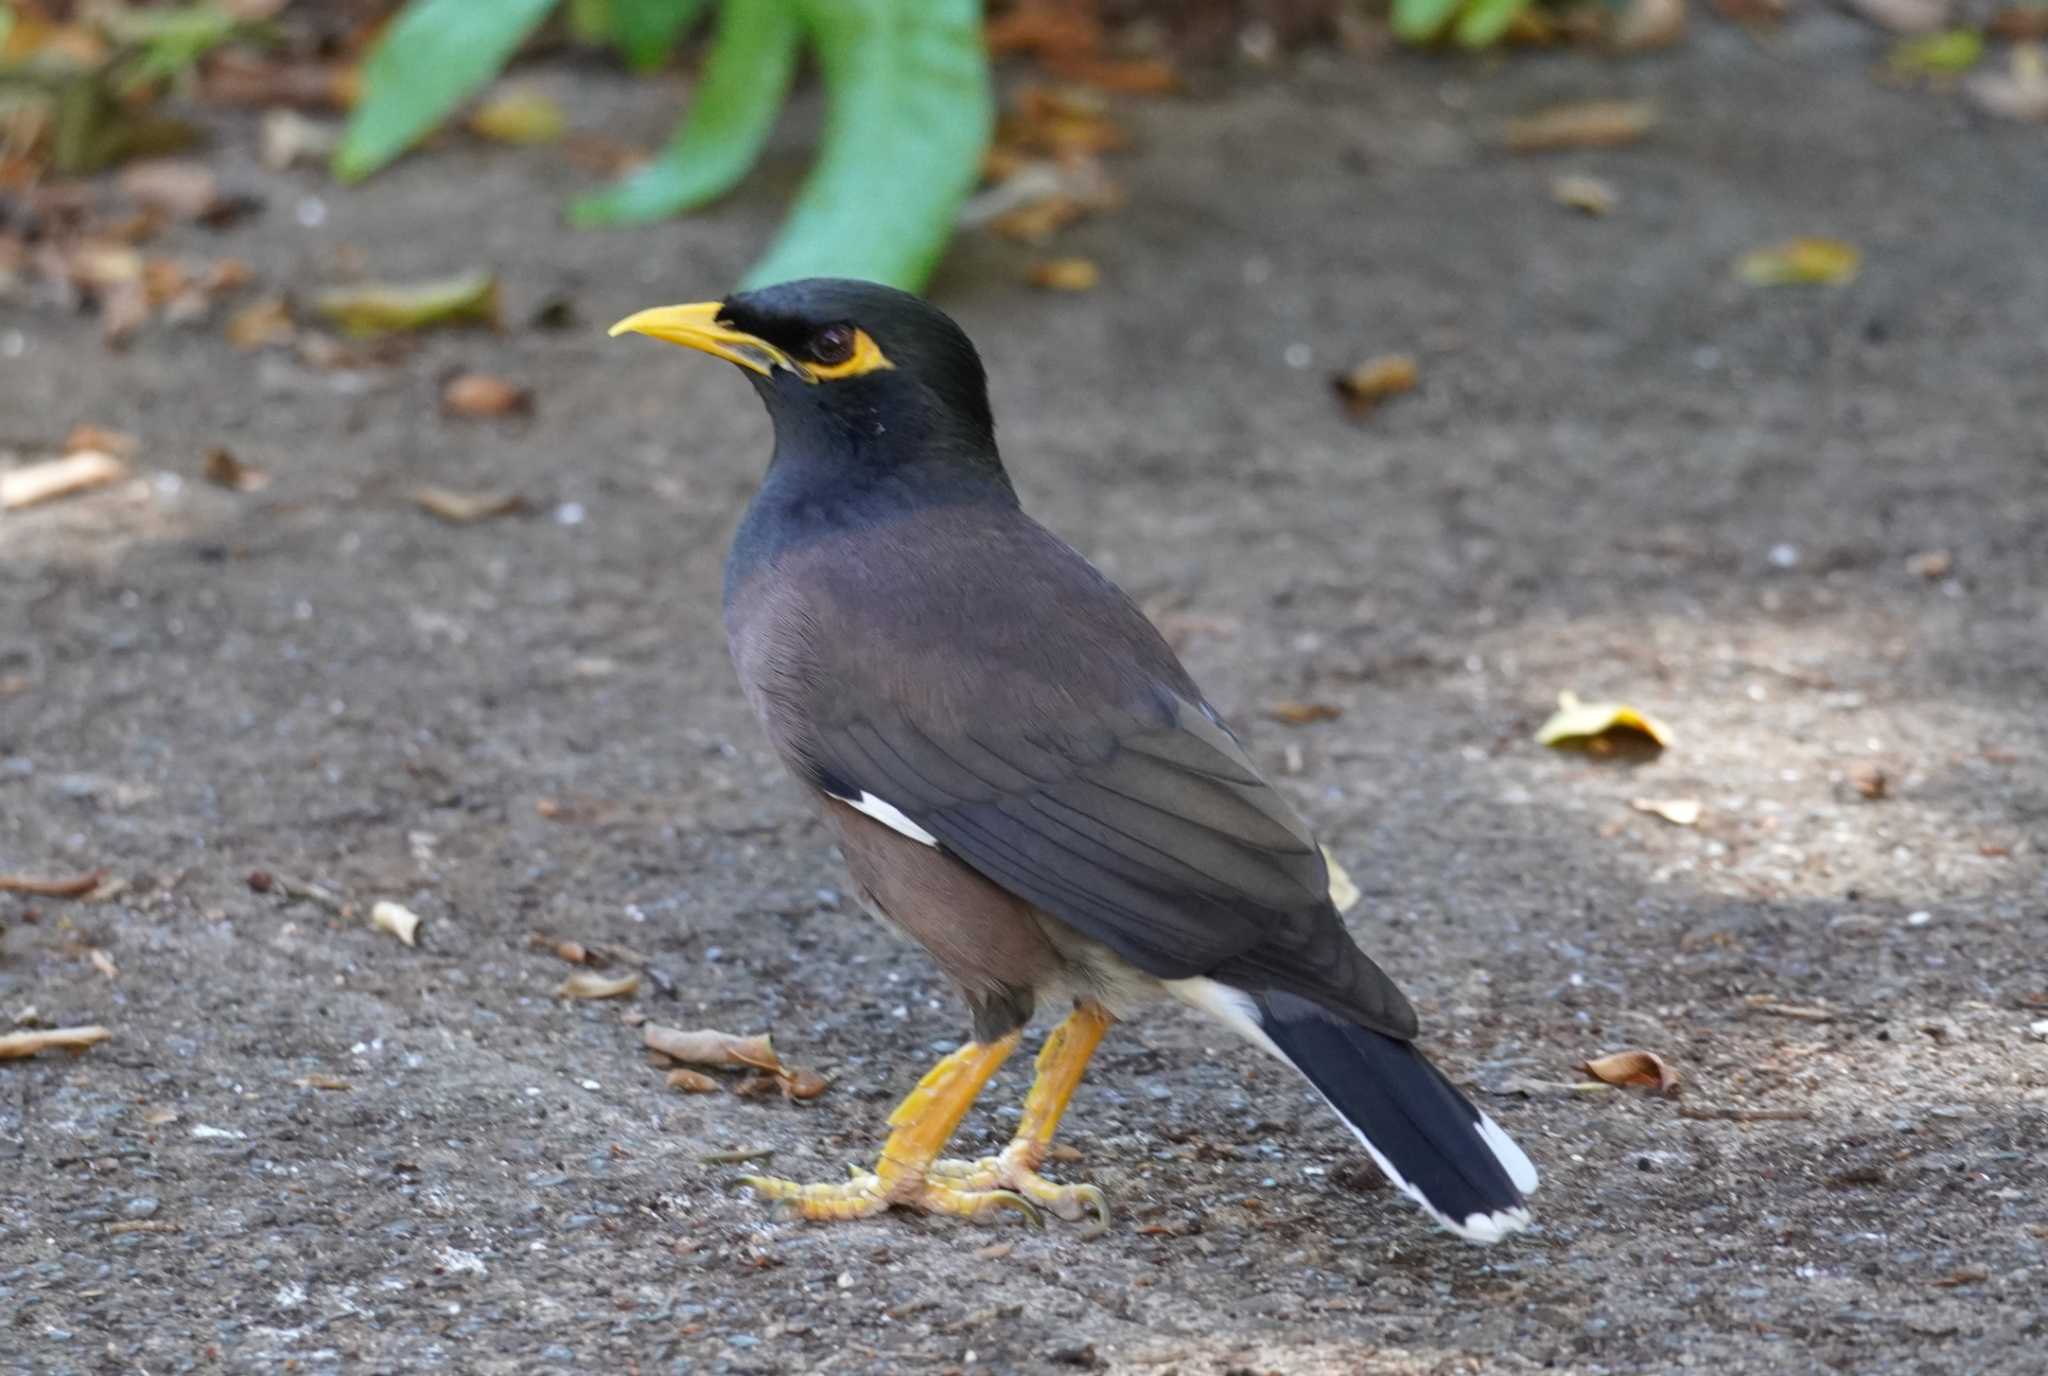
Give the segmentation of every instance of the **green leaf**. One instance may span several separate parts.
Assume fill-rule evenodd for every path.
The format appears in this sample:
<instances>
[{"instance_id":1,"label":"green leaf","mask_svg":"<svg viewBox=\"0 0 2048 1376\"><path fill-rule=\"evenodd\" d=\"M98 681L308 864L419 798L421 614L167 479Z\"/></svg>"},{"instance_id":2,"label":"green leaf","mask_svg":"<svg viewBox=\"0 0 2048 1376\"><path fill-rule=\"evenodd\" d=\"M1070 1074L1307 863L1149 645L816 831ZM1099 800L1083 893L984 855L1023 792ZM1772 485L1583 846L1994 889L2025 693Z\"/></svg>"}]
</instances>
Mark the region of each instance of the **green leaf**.
<instances>
[{"instance_id":1,"label":"green leaf","mask_svg":"<svg viewBox=\"0 0 2048 1376\"><path fill-rule=\"evenodd\" d=\"M1392 28L1396 35L1405 41L1418 44L1430 43L1438 36L1463 0L1395 0L1392 12Z\"/></svg>"},{"instance_id":2,"label":"green leaf","mask_svg":"<svg viewBox=\"0 0 2048 1376\"><path fill-rule=\"evenodd\" d=\"M813 275L861 277L913 290L923 285L952 233L959 204L973 187L992 132L995 111L982 39L978 0L795 0L816 43L827 102L822 152L774 244L746 277L749 286Z\"/></svg>"},{"instance_id":3,"label":"green leaf","mask_svg":"<svg viewBox=\"0 0 2048 1376\"><path fill-rule=\"evenodd\" d=\"M1499 40L1516 17L1527 7L1529 0L1474 0L1459 16L1454 31L1454 37L1460 45L1470 48L1480 48L1490 46Z\"/></svg>"},{"instance_id":4,"label":"green leaf","mask_svg":"<svg viewBox=\"0 0 2048 1376\"><path fill-rule=\"evenodd\" d=\"M792 79L802 34L791 0L726 0L720 11L717 33L689 112L660 155L607 189L576 199L568 215L577 226L608 226L647 223L702 205L731 189L750 170L770 134Z\"/></svg>"},{"instance_id":5,"label":"green leaf","mask_svg":"<svg viewBox=\"0 0 2048 1376\"><path fill-rule=\"evenodd\" d=\"M630 65L635 71L650 72L666 64L677 43L703 9L703 0L611 0L611 37Z\"/></svg>"},{"instance_id":6,"label":"green leaf","mask_svg":"<svg viewBox=\"0 0 2048 1376\"><path fill-rule=\"evenodd\" d=\"M357 181L389 163L424 136L500 70L554 7L558 0L412 0L379 38L363 65L364 94L351 119L333 163L334 174L343 181Z\"/></svg>"}]
</instances>

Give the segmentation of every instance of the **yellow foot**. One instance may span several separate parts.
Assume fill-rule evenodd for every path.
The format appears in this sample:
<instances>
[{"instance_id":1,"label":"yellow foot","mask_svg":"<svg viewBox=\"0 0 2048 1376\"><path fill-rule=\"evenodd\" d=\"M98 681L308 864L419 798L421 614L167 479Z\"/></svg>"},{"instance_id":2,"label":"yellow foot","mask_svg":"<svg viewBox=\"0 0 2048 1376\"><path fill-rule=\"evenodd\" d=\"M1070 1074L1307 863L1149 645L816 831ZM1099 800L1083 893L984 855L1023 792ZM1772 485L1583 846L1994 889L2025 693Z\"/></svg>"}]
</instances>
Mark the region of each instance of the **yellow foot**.
<instances>
[{"instance_id":1,"label":"yellow foot","mask_svg":"<svg viewBox=\"0 0 2048 1376\"><path fill-rule=\"evenodd\" d=\"M838 1221L872 1217L897 1204L929 1212L979 1221L990 1218L1004 1210L1015 1210L1030 1227L1043 1228L1043 1221L1036 1206L1022 1195L1002 1188L964 1186L953 1180L899 1178L892 1187L871 1171L854 1168L848 1182L803 1184L776 1178L749 1176L740 1181L765 1199L788 1204L796 1215L810 1221Z\"/></svg>"},{"instance_id":2,"label":"yellow foot","mask_svg":"<svg viewBox=\"0 0 2048 1376\"><path fill-rule=\"evenodd\" d=\"M1037 1173L1038 1155L1031 1144L1012 1142L1001 1154L976 1160L944 1159L932 1163L926 1179L971 1192L1010 1191L1070 1222L1090 1217L1081 1236L1096 1237L1107 1231L1112 1216L1105 1194L1093 1184L1058 1185Z\"/></svg>"}]
</instances>

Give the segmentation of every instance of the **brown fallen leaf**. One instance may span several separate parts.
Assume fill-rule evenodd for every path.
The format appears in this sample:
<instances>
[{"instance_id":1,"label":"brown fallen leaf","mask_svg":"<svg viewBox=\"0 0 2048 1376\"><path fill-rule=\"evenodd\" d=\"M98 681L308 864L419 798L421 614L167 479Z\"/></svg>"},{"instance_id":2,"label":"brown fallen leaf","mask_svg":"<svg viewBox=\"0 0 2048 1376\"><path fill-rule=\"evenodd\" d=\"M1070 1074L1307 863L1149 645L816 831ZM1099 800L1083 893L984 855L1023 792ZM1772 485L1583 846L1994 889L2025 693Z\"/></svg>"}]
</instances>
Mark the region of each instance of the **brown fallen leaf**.
<instances>
[{"instance_id":1,"label":"brown fallen leaf","mask_svg":"<svg viewBox=\"0 0 2048 1376\"><path fill-rule=\"evenodd\" d=\"M1866 762L1853 765L1848 774L1849 781L1861 797L1873 801L1881 800L1889 796L1889 777L1883 769L1871 763Z\"/></svg>"},{"instance_id":2,"label":"brown fallen leaf","mask_svg":"<svg viewBox=\"0 0 2048 1376\"><path fill-rule=\"evenodd\" d=\"M531 944L548 951L566 963L581 965L591 963L592 954L582 943L572 940L558 939L536 931L530 938Z\"/></svg>"},{"instance_id":3,"label":"brown fallen leaf","mask_svg":"<svg viewBox=\"0 0 2048 1376\"><path fill-rule=\"evenodd\" d=\"M73 426L62 446L63 452L68 455L84 451L98 451L123 459L132 459L139 450L139 441L131 434L104 428L90 423L82 422Z\"/></svg>"},{"instance_id":4,"label":"brown fallen leaf","mask_svg":"<svg viewBox=\"0 0 2048 1376\"><path fill-rule=\"evenodd\" d=\"M493 141L522 146L552 143L562 138L567 126L561 106L549 96L531 87L514 85L494 93L477 108L467 121L470 131Z\"/></svg>"},{"instance_id":5,"label":"brown fallen leaf","mask_svg":"<svg viewBox=\"0 0 2048 1376\"><path fill-rule=\"evenodd\" d=\"M130 470L126 464L111 455L96 451L84 451L61 458L34 463L0 473L0 510L20 509L105 486L125 478Z\"/></svg>"},{"instance_id":6,"label":"brown fallen leaf","mask_svg":"<svg viewBox=\"0 0 2048 1376\"><path fill-rule=\"evenodd\" d=\"M1508 121L1504 129L1504 144L1512 152L1526 153L1624 145L1639 140L1655 127L1659 117L1655 104L1640 100L1597 100L1557 105Z\"/></svg>"},{"instance_id":7,"label":"brown fallen leaf","mask_svg":"<svg viewBox=\"0 0 2048 1376\"><path fill-rule=\"evenodd\" d=\"M1080 257L1041 260L1032 265L1028 276L1032 285L1047 290L1063 292L1084 292L1092 290L1099 284L1101 270L1093 260Z\"/></svg>"},{"instance_id":8,"label":"brown fallen leaf","mask_svg":"<svg viewBox=\"0 0 2048 1376\"><path fill-rule=\"evenodd\" d=\"M670 1071L666 1077L666 1086L688 1093L717 1093L720 1089L719 1081L710 1076L686 1067L680 1067Z\"/></svg>"},{"instance_id":9,"label":"brown fallen leaf","mask_svg":"<svg viewBox=\"0 0 2048 1376\"><path fill-rule=\"evenodd\" d=\"M1744 254L1735 262L1734 273L1740 281L1757 286L1800 285L1842 285L1854 280L1860 268L1861 253L1854 245L1836 239L1807 237L1794 239Z\"/></svg>"},{"instance_id":10,"label":"brown fallen leaf","mask_svg":"<svg viewBox=\"0 0 2048 1376\"><path fill-rule=\"evenodd\" d=\"M1606 702L1585 703L1568 690L1559 694L1558 708L1536 732L1536 743L1557 748L1583 748L1602 754L1617 748L1617 738L1634 738L1647 741L1660 749L1669 747L1672 739L1669 729L1660 721L1625 704Z\"/></svg>"},{"instance_id":11,"label":"brown fallen leaf","mask_svg":"<svg viewBox=\"0 0 2048 1376\"><path fill-rule=\"evenodd\" d=\"M63 1049L78 1052L111 1037L110 1031L103 1025L84 1026L0 1034L0 1060L23 1059L51 1049Z\"/></svg>"},{"instance_id":12,"label":"brown fallen leaf","mask_svg":"<svg viewBox=\"0 0 2048 1376\"><path fill-rule=\"evenodd\" d=\"M1935 1288L1952 1288L1981 1283L1989 1279L1989 1271L1978 1267L1969 1267L1956 1270L1945 1276L1932 1282Z\"/></svg>"},{"instance_id":13,"label":"brown fallen leaf","mask_svg":"<svg viewBox=\"0 0 2048 1376\"><path fill-rule=\"evenodd\" d=\"M116 980L119 975L118 967L106 951L98 946L87 950L88 959L98 973L108 980Z\"/></svg>"},{"instance_id":14,"label":"brown fallen leaf","mask_svg":"<svg viewBox=\"0 0 2048 1376\"><path fill-rule=\"evenodd\" d=\"M1318 702L1283 700L1267 705L1264 714L1270 719L1285 725L1296 726L1339 719L1344 710L1337 705Z\"/></svg>"},{"instance_id":15,"label":"brown fallen leaf","mask_svg":"<svg viewBox=\"0 0 2048 1376\"><path fill-rule=\"evenodd\" d=\"M227 321L224 332L229 342L238 349L251 350L291 343L296 336L297 330L288 305L282 297L272 296L259 299L237 310Z\"/></svg>"},{"instance_id":16,"label":"brown fallen leaf","mask_svg":"<svg viewBox=\"0 0 2048 1376\"><path fill-rule=\"evenodd\" d=\"M268 487L271 481L270 474L241 462L228 448L216 446L207 450L203 460L202 473L206 480L233 491L252 492Z\"/></svg>"},{"instance_id":17,"label":"brown fallen leaf","mask_svg":"<svg viewBox=\"0 0 2048 1376\"><path fill-rule=\"evenodd\" d=\"M417 914L397 903L387 900L381 900L372 905L369 918L371 925L394 936L409 947L417 945L417 933L422 920Z\"/></svg>"},{"instance_id":18,"label":"brown fallen leaf","mask_svg":"<svg viewBox=\"0 0 2048 1376\"><path fill-rule=\"evenodd\" d=\"M594 1000L629 996L639 991L640 975L633 970L611 978L592 971L580 971L567 977L556 987L555 994L559 997L583 1000Z\"/></svg>"},{"instance_id":19,"label":"brown fallen leaf","mask_svg":"<svg viewBox=\"0 0 2048 1376\"><path fill-rule=\"evenodd\" d=\"M1580 1063L1579 1068L1599 1082L1618 1087L1638 1087L1651 1089L1667 1097L1675 1096L1679 1085L1679 1074L1656 1054L1640 1050L1629 1050L1604 1056Z\"/></svg>"},{"instance_id":20,"label":"brown fallen leaf","mask_svg":"<svg viewBox=\"0 0 2048 1376\"><path fill-rule=\"evenodd\" d=\"M676 1060L702 1065L738 1066L774 1072L782 1069L769 1035L739 1036L709 1029L686 1031L649 1022L642 1028L644 1045Z\"/></svg>"},{"instance_id":21,"label":"brown fallen leaf","mask_svg":"<svg viewBox=\"0 0 2048 1376\"><path fill-rule=\"evenodd\" d=\"M1691 827L1698 822L1702 814L1702 803L1697 799L1686 798L1676 799L1659 799L1638 798L1630 800L1630 806L1638 811L1657 816L1674 825L1682 827Z\"/></svg>"},{"instance_id":22,"label":"brown fallen leaf","mask_svg":"<svg viewBox=\"0 0 2048 1376\"><path fill-rule=\"evenodd\" d=\"M464 372L451 377L443 387L441 401L443 411L449 415L471 418L486 418L515 414L524 415L532 413L533 391L499 376L478 372Z\"/></svg>"},{"instance_id":23,"label":"brown fallen leaf","mask_svg":"<svg viewBox=\"0 0 2048 1376\"><path fill-rule=\"evenodd\" d=\"M1374 409L1387 398L1414 390L1419 383L1419 369L1415 358L1405 354L1386 354L1370 357L1346 372L1333 376L1332 385L1353 416L1359 417Z\"/></svg>"},{"instance_id":24,"label":"brown fallen leaf","mask_svg":"<svg viewBox=\"0 0 2048 1376\"><path fill-rule=\"evenodd\" d=\"M781 1079L783 1092L786 1098L798 1100L809 1100L822 1095L829 1087L829 1082L819 1073L806 1068L791 1068L782 1073Z\"/></svg>"},{"instance_id":25,"label":"brown fallen leaf","mask_svg":"<svg viewBox=\"0 0 2048 1376\"><path fill-rule=\"evenodd\" d=\"M452 524L462 525L475 523L489 518L522 512L526 506L525 498L516 493L489 491L471 493L433 486L423 486L413 490L410 497L414 503L433 515Z\"/></svg>"},{"instance_id":26,"label":"brown fallen leaf","mask_svg":"<svg viewBox=\"0 0 2048 1376\"><path fill-rule=\"evenodd\" d=\"M1012 110L997 123L996 144L1010 151L1045 154L1054 157L1099 154L1128 147L1128 135L1110 116L1107 102L1099 92L1069 87L1021 86L1013 97Z\"/></svg>"},{"instance_id":27,"label":"brown fallen leaf","mask_svg":"<svg viewBox=\"0 0 2048 1376\"><path fill-rule=\"evenodd\" d=\"M1611 183L1596 177L1584 174L1567 174L1554 179L1550 188L1551 198L1557 203L1591 216L1600 217L1611 213L1619 203L1619 193Z\"/></svg>"},{"instance_id":28,"label":"brown fallen leaf","mask_svg":"<svg viewBox=\"0 0 2048 1376\"><path fill-rule=\"evenodd\" d=\"M405 284L370 282L326 290L313 297L311 308L353 338L442 327L498 327L500 310L498 278L489 270L475 269L443 278Z\"/></svg>"},{"instance_id":29,"label":"brown fallen leaf","mask_svg":"<svg viewBox=\"0 0 2048 1376\"><path fill-rule=\"evenodd\" d=\"M324 1074L309 1074L292 1080L294 1087L327 1091L349 1091L353 1089L351 1082L335 1076Z\"/></svg>"},{"instance_id":30,"label":"brown fallen leaf","mask_svg":"<svg viewBox=\"0 0 2048 1376\"><path fill-rule=\"evenodd\" d=\"M87 874L59 880L41 879L20 875L0 874L0 892L20 893L43 897L62 898L81 897L93 891L106 877L106 870L97 870Z\"/></svg>"},{"instance_id":31,"label":"brown fallen leaf","mask_svg":"<svg viewBox=\"0 0 2048 1376\"><path fill-rule=\"evenodd\" d=\"M996 234L1027 244L1043 244L1052 238L1058 231L1089 213L1088 208L1077 199L1056 193L993 215L987 222L987 227Z\"/></svg>"}]
</instances>

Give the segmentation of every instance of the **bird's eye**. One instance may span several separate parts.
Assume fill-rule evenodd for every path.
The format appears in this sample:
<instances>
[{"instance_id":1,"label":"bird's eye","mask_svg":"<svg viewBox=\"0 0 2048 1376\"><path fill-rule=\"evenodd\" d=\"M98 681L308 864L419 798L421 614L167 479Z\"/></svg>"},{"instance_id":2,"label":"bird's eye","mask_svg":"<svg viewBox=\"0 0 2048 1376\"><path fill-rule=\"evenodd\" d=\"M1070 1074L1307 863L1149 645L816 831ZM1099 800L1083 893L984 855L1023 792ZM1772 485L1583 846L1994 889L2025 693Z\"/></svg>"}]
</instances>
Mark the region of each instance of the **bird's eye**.
<instances>
[{"instance_id":1,"label":"bird's eye","mask_svg":"<svg viewBox=\"0 0 2048 1376\"><path fill-rule=\"evenodd\" d=\"M833 324L815 333L809 343L808 352L816 362L829 366L845 363L853 356L857 341L857 332L849 324Z\"/></svg>"}]
</instances>

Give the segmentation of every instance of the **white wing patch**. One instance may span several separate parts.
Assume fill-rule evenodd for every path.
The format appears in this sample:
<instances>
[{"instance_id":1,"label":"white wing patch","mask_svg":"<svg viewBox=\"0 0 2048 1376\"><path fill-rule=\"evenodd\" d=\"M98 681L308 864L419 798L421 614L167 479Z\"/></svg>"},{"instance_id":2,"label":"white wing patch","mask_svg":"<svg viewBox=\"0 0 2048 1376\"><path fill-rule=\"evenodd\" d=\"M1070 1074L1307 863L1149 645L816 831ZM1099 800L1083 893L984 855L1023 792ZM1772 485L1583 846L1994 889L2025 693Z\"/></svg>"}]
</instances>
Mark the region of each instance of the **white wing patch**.
<instances>
[{"instance_id":1,"label":"white wing patch","mask_svg":"<svg viewBox=\"0 0 2048 1376\"><path fill-rule=\"evenodd\" d=\"M829 795L912 840L928 846L937 847L939 843L935 837L908 817L899 809L885 800L864 791L856 798L838 798L837 794Z\"/></svg>"}]
</instances>

